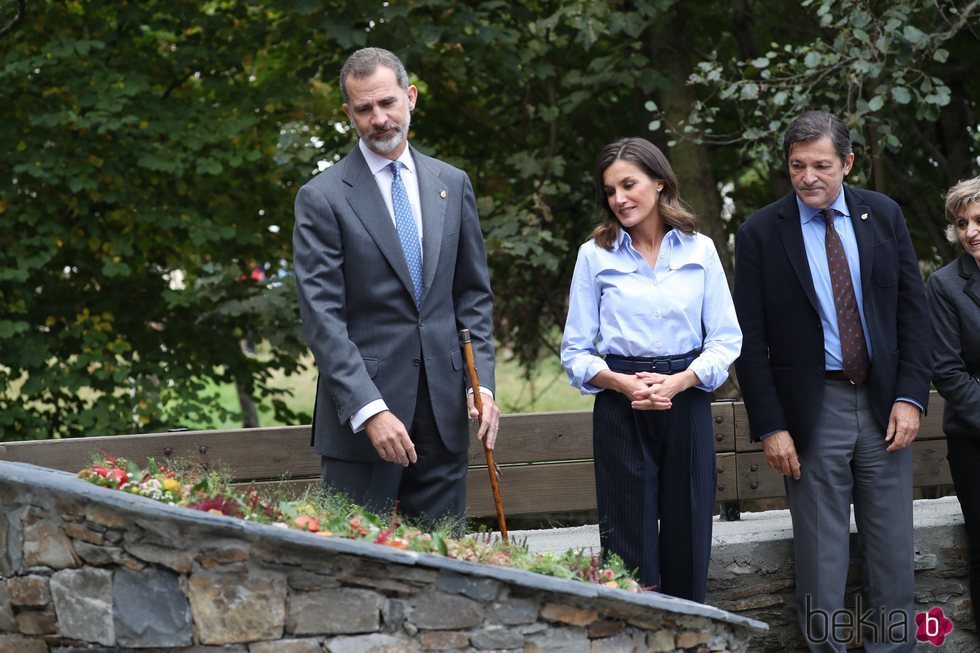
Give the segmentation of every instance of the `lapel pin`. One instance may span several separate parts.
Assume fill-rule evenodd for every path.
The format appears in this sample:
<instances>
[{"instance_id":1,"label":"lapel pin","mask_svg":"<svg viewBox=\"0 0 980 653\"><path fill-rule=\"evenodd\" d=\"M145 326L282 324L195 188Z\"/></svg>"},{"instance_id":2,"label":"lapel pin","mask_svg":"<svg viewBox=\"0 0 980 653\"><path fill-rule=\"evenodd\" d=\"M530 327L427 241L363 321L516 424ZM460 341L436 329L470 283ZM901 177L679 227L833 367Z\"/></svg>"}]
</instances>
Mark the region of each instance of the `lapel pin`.
<instances>
[{"instance_id":1,"label":"lapel pin","mask_svg":"<svg viewBox=\"0 0 980 653\"><path fill-rule=\"evenodd\" d=\"M444 199L447 197L447 193L445 190L441 190L443 191L440 191L440 197Z\"/></svg>"},{"instance_id":2,"label":"lapel pin","mask_svg":"<svg viewBox=\"0 0 980 653\"><path fill-rule=\"evenodd\" d=\"M868 218L868 214L866 213L862 213L860 217L862 221L863 220L867 220Z\"/></svg>"}]
</instances>

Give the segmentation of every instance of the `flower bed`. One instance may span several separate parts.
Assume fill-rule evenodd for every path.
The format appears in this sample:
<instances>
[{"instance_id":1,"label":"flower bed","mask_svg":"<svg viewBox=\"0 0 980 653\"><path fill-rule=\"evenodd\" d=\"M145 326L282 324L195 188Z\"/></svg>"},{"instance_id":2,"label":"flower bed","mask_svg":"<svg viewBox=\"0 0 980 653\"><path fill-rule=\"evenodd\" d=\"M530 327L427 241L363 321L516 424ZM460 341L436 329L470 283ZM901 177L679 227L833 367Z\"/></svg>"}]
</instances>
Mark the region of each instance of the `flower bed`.
<instances>
[{"instance_id":1,"label":"flower bed","mask_svg":"<svg viewBox=\"0 0 980 653\"><path fill-rule=\"evenodd\" d=\"M396 513L383 517L370 513L336 495L311 491L299 499L286 498L283 492L261 493L254 488L243 490L235 487L221 474L196 465L179 462L162 465L151 458L143 469L131 461L120 458L102 458L78 474L80 478L97 485L192 509L285 528L292 528L327 537L339 537L370 542L379 545L529 571L555 577L589 582L636 592L642 590L620 558L612 554L604 561L582 551L568 551L560 555L530 553L523 543L506 544L487 533L472 534L457 538L450 535L452 525L427 533L400 518Z\"/></svg>"}]
</instances>

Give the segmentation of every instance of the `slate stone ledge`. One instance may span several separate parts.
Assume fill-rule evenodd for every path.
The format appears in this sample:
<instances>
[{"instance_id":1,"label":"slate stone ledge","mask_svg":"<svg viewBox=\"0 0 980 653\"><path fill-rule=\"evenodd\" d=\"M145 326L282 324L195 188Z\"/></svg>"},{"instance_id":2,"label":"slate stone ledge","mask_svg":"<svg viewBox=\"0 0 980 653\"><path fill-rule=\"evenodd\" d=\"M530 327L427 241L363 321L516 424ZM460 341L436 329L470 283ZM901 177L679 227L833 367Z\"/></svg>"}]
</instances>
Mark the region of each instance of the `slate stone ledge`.
<instances>
[{"instance_id":1,"label":"slate stone ledge","mask_svg":"<svg viewBox=\"0 0 980 653\"><path fill-rule=\"evenodd\" d=\"M769 631L767 623L714 607L652 593L635 593L521 571L314 534L195 511L92 485L68 473L27 464L0 461L0 499L16 507L0 518L0 576L29 575L17 549L23 523L44 518L76 525L61 536L69 546L105 550L104 566L90 567L84 557L57 555L60 549L52 548L53 569L125 569L132 574L146 568L179 574L182 589L187 577L200 584L202 575L243 575L257 583L260 601L277 601L280 592L303 592L310 589L287 580L297 574L332 574L347 587L364 587L376 582L372 590L388 598L381 615L385 621L401 607L389 603L408 591L421 595L433 592L487 605L528 599L567 605L527 626L527 637L561 638L571 627L584 642L606 642L606 632L598 625L588 634L589 619L618 619L623 625L607 629L630 628L629 641L643 629L660 639L667 628L677 630L676 650L685 650L693 628L710 634L716 650L744 651L744 643ZM206 634L195 620L192 633L197 646L222 642L232 645L258 641L231 632L240 626L233 621L215 623ZM446 641L493 641L495 608L487 607L487 623L472 630L447 636ZM287 620L274 617L259 634L264 641L281 636L293 646L305 646L288 636ZM237 542L244 549L225 564L208 559L209 545L224 546ZM363 634L365 641L412 638L415 626L405 621L402 629ZM107 533L107 541L100 547L85 541L92 538L77 527L80 519ZM121 532L124 554L109 546ZM495 582L506 588L500 598L493 598ZM180 638L190 637L191 626L182 627ZM111 621L100 638L112 637ZM443 641L435 635L427 636L433 646ZM186 553L180 546L185 537L188 541ZM412 567L423 573L405 574ZM73 532L83 537L68 540ZM191 592L192 609L198 610Z\"/></svg>"},{"instance_id":2,"label":"slate stone ledge","mask_svg":"<svg viewBox=\"0 0 980 653\"><path fill-rule=\"evenodd\" d=\"M763 632L769 627L763 622L705 605L652 592L634 593L593 584L559 579L525 571L487 565L387 547L354 540L319 536L292 529L246 522L240 519L206 513L166 504L123 492L100 487L78 479L73 474L23 463L0 462L0 477L22 484L27 493L35 488L71 493L77 496L111 506L139 521L157 516L190 524L206 526L222 537L237 538L255 543L271 539L279 543L294 544L305 549L327 551L406 565L418 565L462 574L496 579L531 589L560 592L587 599L611 599L617 602L717 620Z\"/></svg>"}]
</instances>

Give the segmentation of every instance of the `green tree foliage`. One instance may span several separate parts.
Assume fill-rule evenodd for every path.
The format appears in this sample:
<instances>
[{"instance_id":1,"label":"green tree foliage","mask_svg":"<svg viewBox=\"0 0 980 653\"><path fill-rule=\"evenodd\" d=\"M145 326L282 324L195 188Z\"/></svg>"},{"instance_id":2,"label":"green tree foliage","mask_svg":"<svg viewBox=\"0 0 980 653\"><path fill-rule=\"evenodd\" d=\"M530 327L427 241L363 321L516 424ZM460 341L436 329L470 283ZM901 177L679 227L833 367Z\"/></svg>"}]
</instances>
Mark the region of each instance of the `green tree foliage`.
<instances>
[{"instance_id":1,"label":"green tree foliage","mask_svg":"<svg viewBox=\"0 0 980 653\"><path fill-rule=\"evenodd\" d=\"M0 256L0 431L6 440L159 429L222 416L213 393L204 392L206 379L236 381L276 400L267 383L273 369L296 370L301 350L290 281L259 285L247 278L252 264L268 265L271 276L288 260L291 211L281 180L288 171L275 162L282 97L307 86L284 73L283 62L263 49L275 36L275 14L247 2L59 2L3 3L3 24L15 10L27 11L0 41L0 88L0 223L7 245ZM239 342L249 331L272 342L272 358L261 362L243 355ZM276 403L281 417L290 418L281 401Z\"/></svg>"},{"instance_id":2,"label":"green tree foliage","mask_svg":"<svg viewBox=\"0 0 980 653\"><path fill-rule=\"evenodd\" d=\"M781 129L803 109L823 107L844 115L860 148L858 181L889 193L903 204L923 259L947 258L951 253L942 238L941 193L952 181L976 173L978 80L972 69L977 44L978 0L804 0L797 4L772 0L682 1L501 0L391 0L371 3L336 0L213 0L204 2L0 1L0 223L7 246L0 253L0 434L9 439L153 430L222 416L207 381L231 381L258 398L281 399L269 385L273 370L296 371L303 347L292 279L277 273L291 267L292 196L302 182L349 151L353 142L335 82L348 53L367 44L399 52L422 93L413 120L412 142L422 150L458 164L473 176L487 240L496 300L495 327L504 355L515 354L528 366L556 352L574 256L597 218L590 174L598 148L617 137L644 135L668 151L687 198L730 264L730 237L745 216L788 190L778 147ZM246 357L239 344L250 332L271 351L271 359ZM263 267L273 283L248 281L252 263ZM277 419L301 420L278 402Z\"/></svg>"},{"instance_id":3,"label":"green tree foliage","mask_svg":"<svg viewBox=\"0 0 980 653\"><path fill-rule=\"evenodd\" d=\"M745 168L727 172L739 187L735 194L756 192L769 186L788 188L781 174L772 174L784 161L779 138L794 117L809 109L823 109L840 115L849 125L857 156L852 180L893 196L905 209L921 258L947 260L954 254L942 227L942 192L956 181L977 174L977 156L980 145L976 112L980 89L973 65L980 39L980 1L963 2L836 0L804 0L796 11L774 11L774 3L758 3L753 14L744 1L743 29L724 39L693 69L690 80L702 90L702 100L691 106L690 113L674 127L681 139L718 146L736 146ZM759 203L747 201L745 211L751 211Z\"/></svg>"}]
</instances>

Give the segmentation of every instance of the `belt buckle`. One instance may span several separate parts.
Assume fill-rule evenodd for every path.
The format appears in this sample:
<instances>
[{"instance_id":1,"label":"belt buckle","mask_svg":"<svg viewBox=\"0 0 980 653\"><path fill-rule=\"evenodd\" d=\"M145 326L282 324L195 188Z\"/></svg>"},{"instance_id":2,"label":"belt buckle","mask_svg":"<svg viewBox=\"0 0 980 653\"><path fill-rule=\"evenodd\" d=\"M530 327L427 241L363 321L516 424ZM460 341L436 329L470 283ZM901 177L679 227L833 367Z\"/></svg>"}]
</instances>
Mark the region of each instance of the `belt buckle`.
<instances>
[{"instance_id":1,"label":"belt buckle","mask_svg":"<svg viewBox=\"0 0 980 653\"><path fill-rule=\"evenodd\" d=\"M655 361L653 364L653 371L657 373L666 374L670 373L671 369L671 361Z\"/></svg>"}]
</instances>

